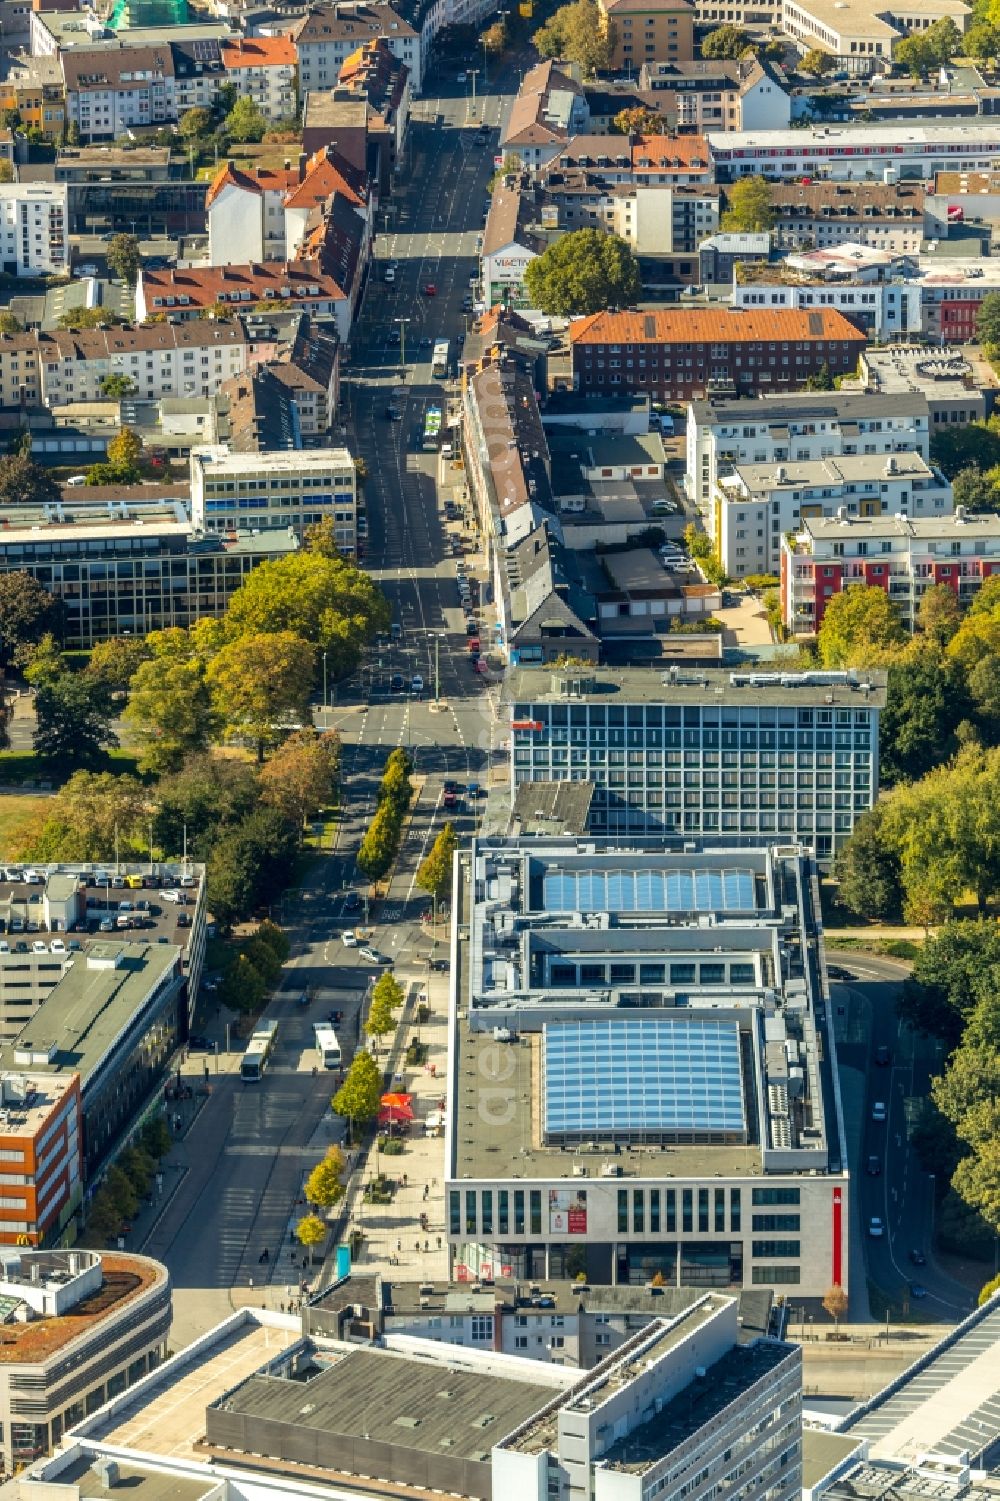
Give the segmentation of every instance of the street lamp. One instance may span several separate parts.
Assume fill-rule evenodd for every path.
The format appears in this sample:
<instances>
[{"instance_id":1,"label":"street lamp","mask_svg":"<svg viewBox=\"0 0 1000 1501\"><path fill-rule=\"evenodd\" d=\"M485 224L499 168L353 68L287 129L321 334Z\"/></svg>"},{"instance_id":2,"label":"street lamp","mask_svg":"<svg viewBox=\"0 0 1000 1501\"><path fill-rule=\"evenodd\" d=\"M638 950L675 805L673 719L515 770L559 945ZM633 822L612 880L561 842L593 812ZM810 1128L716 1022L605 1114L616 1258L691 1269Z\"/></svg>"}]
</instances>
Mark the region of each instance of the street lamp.
<instances>
[{"instance_id":1,"label":"street lamp","mask_svg":"<svg viewBox=\"0 0 1000 1501\"><path fill-rule=\"evenodd\" d=\"M325 649L322 654L323 674L323 700L324 722L325 723L328 704L327 679L327 663L328 653Z\"/></svg>"},{"instance_id":2,"label":"street lamp","mask_svg":"<svg viewBox=\"0 0 1000 1501\"><path fill-rule=\"evenodd\" d=\"M472 81L472 114L475 115L476 111L476 80L479 70L474 68L469 75Z\"/></svg>"},{"instance_id":3,"label":"street lamp","mask_svg":"<svg viewBox=\"0 0 1000 1501\"><path fill-rule=\"evenodd\" d=\"M393 321L400 325L401 343L401 349L400 364L405 366L405 327L411 319L408 317L396 317Z\"/></svg>"}]
</instances>

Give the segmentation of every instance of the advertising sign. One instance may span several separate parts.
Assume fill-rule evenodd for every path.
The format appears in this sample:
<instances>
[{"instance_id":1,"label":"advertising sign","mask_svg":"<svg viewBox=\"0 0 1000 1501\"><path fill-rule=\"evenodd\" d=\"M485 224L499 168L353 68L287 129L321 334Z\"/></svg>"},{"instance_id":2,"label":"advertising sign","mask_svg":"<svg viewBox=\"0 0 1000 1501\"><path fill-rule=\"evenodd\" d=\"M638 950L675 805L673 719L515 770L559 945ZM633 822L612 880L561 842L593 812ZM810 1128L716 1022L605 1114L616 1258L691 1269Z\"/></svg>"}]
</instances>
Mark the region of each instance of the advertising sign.
<instances>
[{"instance_id":1,"label":"advertising sign","mask_svg":"<svg viewBox=\"0 0 1000 1501\"><path fill-rule=\"evenodd\" d=\"M587 1197L586 1190L567 1189L549 1189L549 1234L587 1235Z\"/></svg>"}]
</instances>

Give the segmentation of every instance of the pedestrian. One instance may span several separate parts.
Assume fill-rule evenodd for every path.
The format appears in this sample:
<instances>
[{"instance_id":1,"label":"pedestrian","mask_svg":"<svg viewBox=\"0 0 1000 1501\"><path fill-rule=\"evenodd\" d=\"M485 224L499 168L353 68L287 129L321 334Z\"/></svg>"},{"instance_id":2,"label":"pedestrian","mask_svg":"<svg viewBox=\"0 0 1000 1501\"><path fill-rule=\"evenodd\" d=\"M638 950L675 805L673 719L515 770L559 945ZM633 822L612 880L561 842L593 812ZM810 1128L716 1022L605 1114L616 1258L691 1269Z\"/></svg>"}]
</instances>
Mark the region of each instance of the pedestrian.
<instances>
[{"instance_id":1,"label":"pedestrian","mask_svg":"<svg viewBox=\"0 0 1000 1501\"><path fill-rule=\"evenodd\" d=\"M397 1243L396 1244L397 1248L397 1252L401 1252L401 1239L397 1239Z\"/></svg>"},{"instance_id":2,"label":"pedestrian","mask_svg":"<svg viewBox=\"0 0 1000 1501\"><path fill-rule=\"evenodd\" d=\"M254 1280L252 1274L249 1278L249 1287L252 1292L254 1285Z\"/></svg>"}]
</instances>

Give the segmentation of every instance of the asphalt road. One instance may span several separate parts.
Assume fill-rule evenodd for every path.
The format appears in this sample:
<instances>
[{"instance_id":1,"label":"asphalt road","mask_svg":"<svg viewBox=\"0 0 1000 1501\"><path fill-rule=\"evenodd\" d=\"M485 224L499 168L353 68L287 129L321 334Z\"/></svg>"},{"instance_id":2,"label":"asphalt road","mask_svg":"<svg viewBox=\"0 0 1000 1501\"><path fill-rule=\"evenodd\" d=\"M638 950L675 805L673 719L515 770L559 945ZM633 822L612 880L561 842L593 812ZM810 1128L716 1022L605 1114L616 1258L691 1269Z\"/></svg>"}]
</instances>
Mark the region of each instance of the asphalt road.
<instances>
[{"instance_id":1,"label":"asphalt road","mask_svg":"<svg viewBox=\"0 0 1000 1501\"><path fill-rule=\"evenodd\" d=\"M832 954L831 962L851 972L852 982L833 982L833 1006L846 1008L838 1017L838 1056L841 1064L864 1075L863 1121L856 1161L851 1162L854 1185L853 1201L870 1281L901 1307L941 1321L954 1321L972 1307L972 1293L936 1265L930 1248L935 1184L910 1145L907 1123L918 1101L929 1093L930 1079L942 1066L934 1041L912 1034L896 1015L896 994L908 968L885 958ZM873 1216L880 1220L884 1230L878 1237L869 1234ZM911 1283L926 1289L926 1297L914 1298L910 1291ZM885 1105L885 1122L874 1119L875 1104ZM910 1257L912 1252L927 1258L925 1265L916 1265ZM869 1163L879 1165L877 1175L868 1171ZM878 1063L880 1048L889 1061Z\"/></svg>"}]
</instances>

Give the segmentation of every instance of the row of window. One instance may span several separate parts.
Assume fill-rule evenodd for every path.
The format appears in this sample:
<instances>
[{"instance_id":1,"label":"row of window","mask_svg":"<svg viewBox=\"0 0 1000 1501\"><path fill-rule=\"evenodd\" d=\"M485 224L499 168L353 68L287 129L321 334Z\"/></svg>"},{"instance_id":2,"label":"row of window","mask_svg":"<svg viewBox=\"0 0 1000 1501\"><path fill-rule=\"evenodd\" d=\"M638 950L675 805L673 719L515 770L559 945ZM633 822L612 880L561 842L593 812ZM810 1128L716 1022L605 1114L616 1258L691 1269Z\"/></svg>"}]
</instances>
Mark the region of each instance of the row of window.
<instances>
[{"instance_id":1,"label":"row of window","mask_svg":"<svg viewBox=\"0 0 1000 1501\"><path fill-rule=\"evenodd\" d=\"M741 1233L742 1224L742 1192L741 1188L625 1189L617 1190L617 1228L619 1234L702 1233ZM542 1236L543 1232L543 1193L541 1189L449 1189L449 1236ZM751 1195L752 1206L799 1205L801 1191L796 1187L753 1187ZM799 1241L793 1240L753 1241L753 1255L762 1257L799 1255ZM787 1228L798 1229L799 1216L753 1216L753 1230L770 1228L757 1220L789 1221Z\"/></svg>"},{"instance_id":2,"label":"row of window","mask_svg":"<svg viewBox=\"0 0 1000 1501\"><path fill-rule=\"evenodd\" d=\"M704 985L752 985L756 983L756 970L754 963L736 962L704 962L699 965L687 962L661 963L652 962L636 964L627 962L591 961L576 963L561 959L551 959L548 964L547 984L554 987L592 985L651 984L689 985L697 983ZM669 983L665 976L669 969Z\"/></svg>"},{"instance_id":3,"label":"row of window","mask_svg":"<svg viewBox=\"0 0 1000 1501\"><path fill-rule=\"evenodd\" d=\"M566 726L597 728L624 726L631 728L661 729L682 725L689 729L739 727L744 733L776 727L805 729L830 726L863 728L871 724L871 709L787 708L740 706L637 704L610 706L595 704L575 705L519 702L514 705L513 721L530 720L555 729Z\"/></svg>"}]
</instances>

